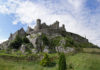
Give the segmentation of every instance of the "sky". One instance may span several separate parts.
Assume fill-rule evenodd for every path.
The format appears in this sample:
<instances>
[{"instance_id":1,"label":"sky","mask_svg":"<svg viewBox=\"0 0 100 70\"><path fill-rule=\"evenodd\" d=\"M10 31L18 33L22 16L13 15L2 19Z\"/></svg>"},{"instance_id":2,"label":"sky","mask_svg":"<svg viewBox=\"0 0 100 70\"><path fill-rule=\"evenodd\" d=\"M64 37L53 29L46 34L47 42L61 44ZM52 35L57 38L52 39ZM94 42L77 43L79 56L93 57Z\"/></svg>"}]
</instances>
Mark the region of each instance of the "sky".
<instances>
[{"instance_id":1,"label":"sky","mask_svg":"<svg viewBox=\"0 0 100 70\"><path fill-rule=\"evenodd\" d=\"M34 27L36 23L35 23L38 18L42 20L42 22L45 22L49 25L53 23L57 20L60 22L60 27L63 24L65 24L66 28L66 31L75 33L87 38L91 42L99 46L100 46L100 14L100 0L0 0L0 43L8 39L10 35L10 33L13 33L19 29L23 27L26 31L27 27L27 26L31 26L33 29Z\"/></svg>"}]
</instances>

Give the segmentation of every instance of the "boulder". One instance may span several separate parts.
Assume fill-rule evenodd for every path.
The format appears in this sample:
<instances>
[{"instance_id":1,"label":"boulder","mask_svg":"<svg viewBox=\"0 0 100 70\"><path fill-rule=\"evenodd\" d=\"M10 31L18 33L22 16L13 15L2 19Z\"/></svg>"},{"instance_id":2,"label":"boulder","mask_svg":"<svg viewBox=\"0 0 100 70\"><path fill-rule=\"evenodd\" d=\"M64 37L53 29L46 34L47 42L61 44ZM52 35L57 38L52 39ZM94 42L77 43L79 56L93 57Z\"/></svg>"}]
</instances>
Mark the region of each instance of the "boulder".
<instances>
[{"instance_id":1,"label":"boulder","mask_svg":"<svg viewBox=\"0 0 100 70\"><path fill-rule=\"evenodd\" d=\"M44 50L43 51L43 52L48 53L50 53L49 46L45 46Z\"/></svg>"},{"instance_id":2,"label":"boulder","mask_svg":"<svg viewBox=\"0 0 100 70\"><path fill-rule=\"evenodd\" d=\"M26 45L22 44L20 48L20 50L22 53L23 54L24 54L26 49Z\"/></svg>"},{"instance_id":3,"label":"boulder","mask_svg":"<svg viewBox=\"0 0 100 70\"><path fill-rule=\"evenodd\" d=\"M35 49L32 49L32 53L36 53L35 54L39 52Z\"/></svg>"}]
</instances>

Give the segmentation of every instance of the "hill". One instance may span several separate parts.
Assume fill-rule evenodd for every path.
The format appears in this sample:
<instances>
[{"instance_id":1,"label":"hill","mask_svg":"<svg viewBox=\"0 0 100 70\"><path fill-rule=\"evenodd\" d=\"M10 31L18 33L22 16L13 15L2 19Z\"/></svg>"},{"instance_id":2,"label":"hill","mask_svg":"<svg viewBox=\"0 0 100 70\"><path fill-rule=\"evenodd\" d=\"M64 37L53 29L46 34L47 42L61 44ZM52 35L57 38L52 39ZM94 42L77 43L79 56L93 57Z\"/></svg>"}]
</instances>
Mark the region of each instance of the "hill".
<instances>
[{"instance_id":1,"label":"hill","mask_svg":"<svg viewBox=\"0 0 100 70\"><path fill-rule=\"evenodd\" d=\"M37 19L37 23L34 29L33 29L30 27L28 27L27 31L23 31L25 30L22 28L14 33L15 34L11 34L8 40L1 44L0 47L1 50L5 50L10 53L18 51L21 51L22 54L29 53L34 53L45 52L49 53L62 52L66 53L70 52L74 52L77 50L75 49L80 50L80 48L91 48L89 47L93 48L97 47L97 46L89 42L88 39L85 38L79 35L69 32L66 31L65 26L66 25L62 25L62 27L59 27L59 21L54 22L54 24L50 25L46 25L46 23L41 23L41 20L39 19Z\"/></svg>"}]
</instances>

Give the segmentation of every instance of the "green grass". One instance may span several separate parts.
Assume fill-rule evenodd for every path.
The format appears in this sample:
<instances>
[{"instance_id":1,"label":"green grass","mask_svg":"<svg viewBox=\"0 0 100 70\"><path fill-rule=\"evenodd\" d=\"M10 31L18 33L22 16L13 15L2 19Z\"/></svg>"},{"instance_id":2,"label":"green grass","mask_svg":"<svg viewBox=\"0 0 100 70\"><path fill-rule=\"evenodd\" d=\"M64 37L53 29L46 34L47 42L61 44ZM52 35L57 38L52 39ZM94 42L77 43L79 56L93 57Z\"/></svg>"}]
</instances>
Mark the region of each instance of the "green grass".
<instances>
[{"instance_id":1,"label":"green grass","mask_svg":"<svg viewBox=\"0 0 100 70\"><path fill-rule=\"evenodd\" d=\"M98 48L84 48L84 50L83 48L84 52L91 53L100 53L100 49Z\"/></svg>"},{"instance_id":2,"label":"green grass","mask_svg":"<svg viewBox=\"0 0 100 70\"><path fill-rule=\"evenodd\" d=\"M69 65L72 64L74 70L100 70L100 55L94 54L82 53L78 53L80 54L75 54L77 55L67 57L67 62Z\"/></svg>"},{"instance_id":3,"label":"green grass","mask_svg":"<svg viewBox=\"0 0 100 70\"><path fill-rule=\"evenodd\" d=\"M100 54L93 53L95 54L91 53L78 53L74 55L66 55L66 59L68 70L100 70ZM31 62L27 61L20 61L16 62L18 61L8 60L6 58L6 60L2 58L0 58L0 70L58 70L58 65L57 65L58 63L58 54L49 54L50 57L55 57L53 58L57 64L56 65L56 66L52 67L44 67L40 66L39 62L29 61ZM96 52L100 51L96 49L95 52ZM94 49L90 49L88 50L92 50ZM87 51L87 49L84 50ZM93 51L88 51L91 52Z\"/></svg>"},{"instance_id":4,"label":"green grass","mask_svg":"<svg viewBox=\"0 0 100 70\"><path fill-rule=\"evenodd\" d=\"M17 62L9 61L1 59L0 60L0 70L56 70L57 67L48 68L40 66L38 63L30 62Z\"/></svg>"}]
</instances>

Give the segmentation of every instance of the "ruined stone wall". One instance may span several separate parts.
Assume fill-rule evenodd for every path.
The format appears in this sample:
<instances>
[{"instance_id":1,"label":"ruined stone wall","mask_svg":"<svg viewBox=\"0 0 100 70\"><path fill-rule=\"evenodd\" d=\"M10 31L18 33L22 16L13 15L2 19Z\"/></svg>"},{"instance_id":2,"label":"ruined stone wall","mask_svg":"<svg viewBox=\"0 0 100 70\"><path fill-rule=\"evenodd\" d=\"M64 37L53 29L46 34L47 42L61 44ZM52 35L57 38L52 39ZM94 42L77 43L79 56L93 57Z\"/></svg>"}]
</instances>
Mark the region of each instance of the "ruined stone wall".
<instances>
[{"instance_id":1,"label":"ruined stone wall","mask_svg":"<svg viewBox=\"0 0 100 70\"><path fill-rule=\"evenodd\" d=\"M41 20L39 19L37 19L37 23L34 29L34 31L39 31L41 28Z\"/></svg>"},{"instance_id":2,"label":"ruined stone wall","mask_svg":"<svg viewBox=\"0 0 100 70\"><path fill-rule=\"evenodd\" d=\"M50 32L51 33L51 32L59 32L59 31L65 31L65 26L64 25L62 27L59 27L59 21L57 21L55 23L49 26L47 25L46 25L46 23L43 23L41 24L41 20L40 19L37 19L37 23L34 29L35 34L36 32L41 32L41 31L47 33ZM51 29L51 30L50 30ZM51 31L51 32L50 31Z\"/></svg>"},{"instance_id":3,"label":"ruined stone wall","mask_svg":"<svg viewBox=\"0 0 100 70\"><path fill-rule=\"evenodd\" d=\"M21 29L16 32L15 33L10 35L9 39L10 41L15 39L17 35L21 37L25 36L26 34L26 33L22 27Z\"/></svg>"},{"instance_id":4,"label":"ruined stone wall","mask_svg":"<svg viewBox=\"0 0 100 70\"><path fill-rule=\"evenodd\" d=\"M29 34L31 34L34 30L30 27L28 26L26 33Z\"/></svg>"},{"instance_id":5,"label":"ruined stone wall","mask_svg":"<svg viewBox=\"0 0 100 70\"><path fill-rule=\"evenodd\" d=\"M45 29L49 28L48 24L47 26L46 23L42 23L41 25L41 29Z\"/></svg>"},{"instance_id":6,"label":"ruined stone wall","mask_svg":"<svg viewBox=\"0 0 100 70\"><path fill-rule=\"evenodd\" d=\"M54 29L59 29L59 22L57 20L55 23L49 26L49 28Z\"/></svg>"},{"instance_id":7,"label":"ruined stone wall","mask_svg":"<svg viewBox=\"0 0 100 70\"><path fill-rule=\"evenodd\" d=\"M61 30L57 29L42 29L39 31L48 35L58 34L58 36L61 32Z\"/></svg>"}]
</instances>

